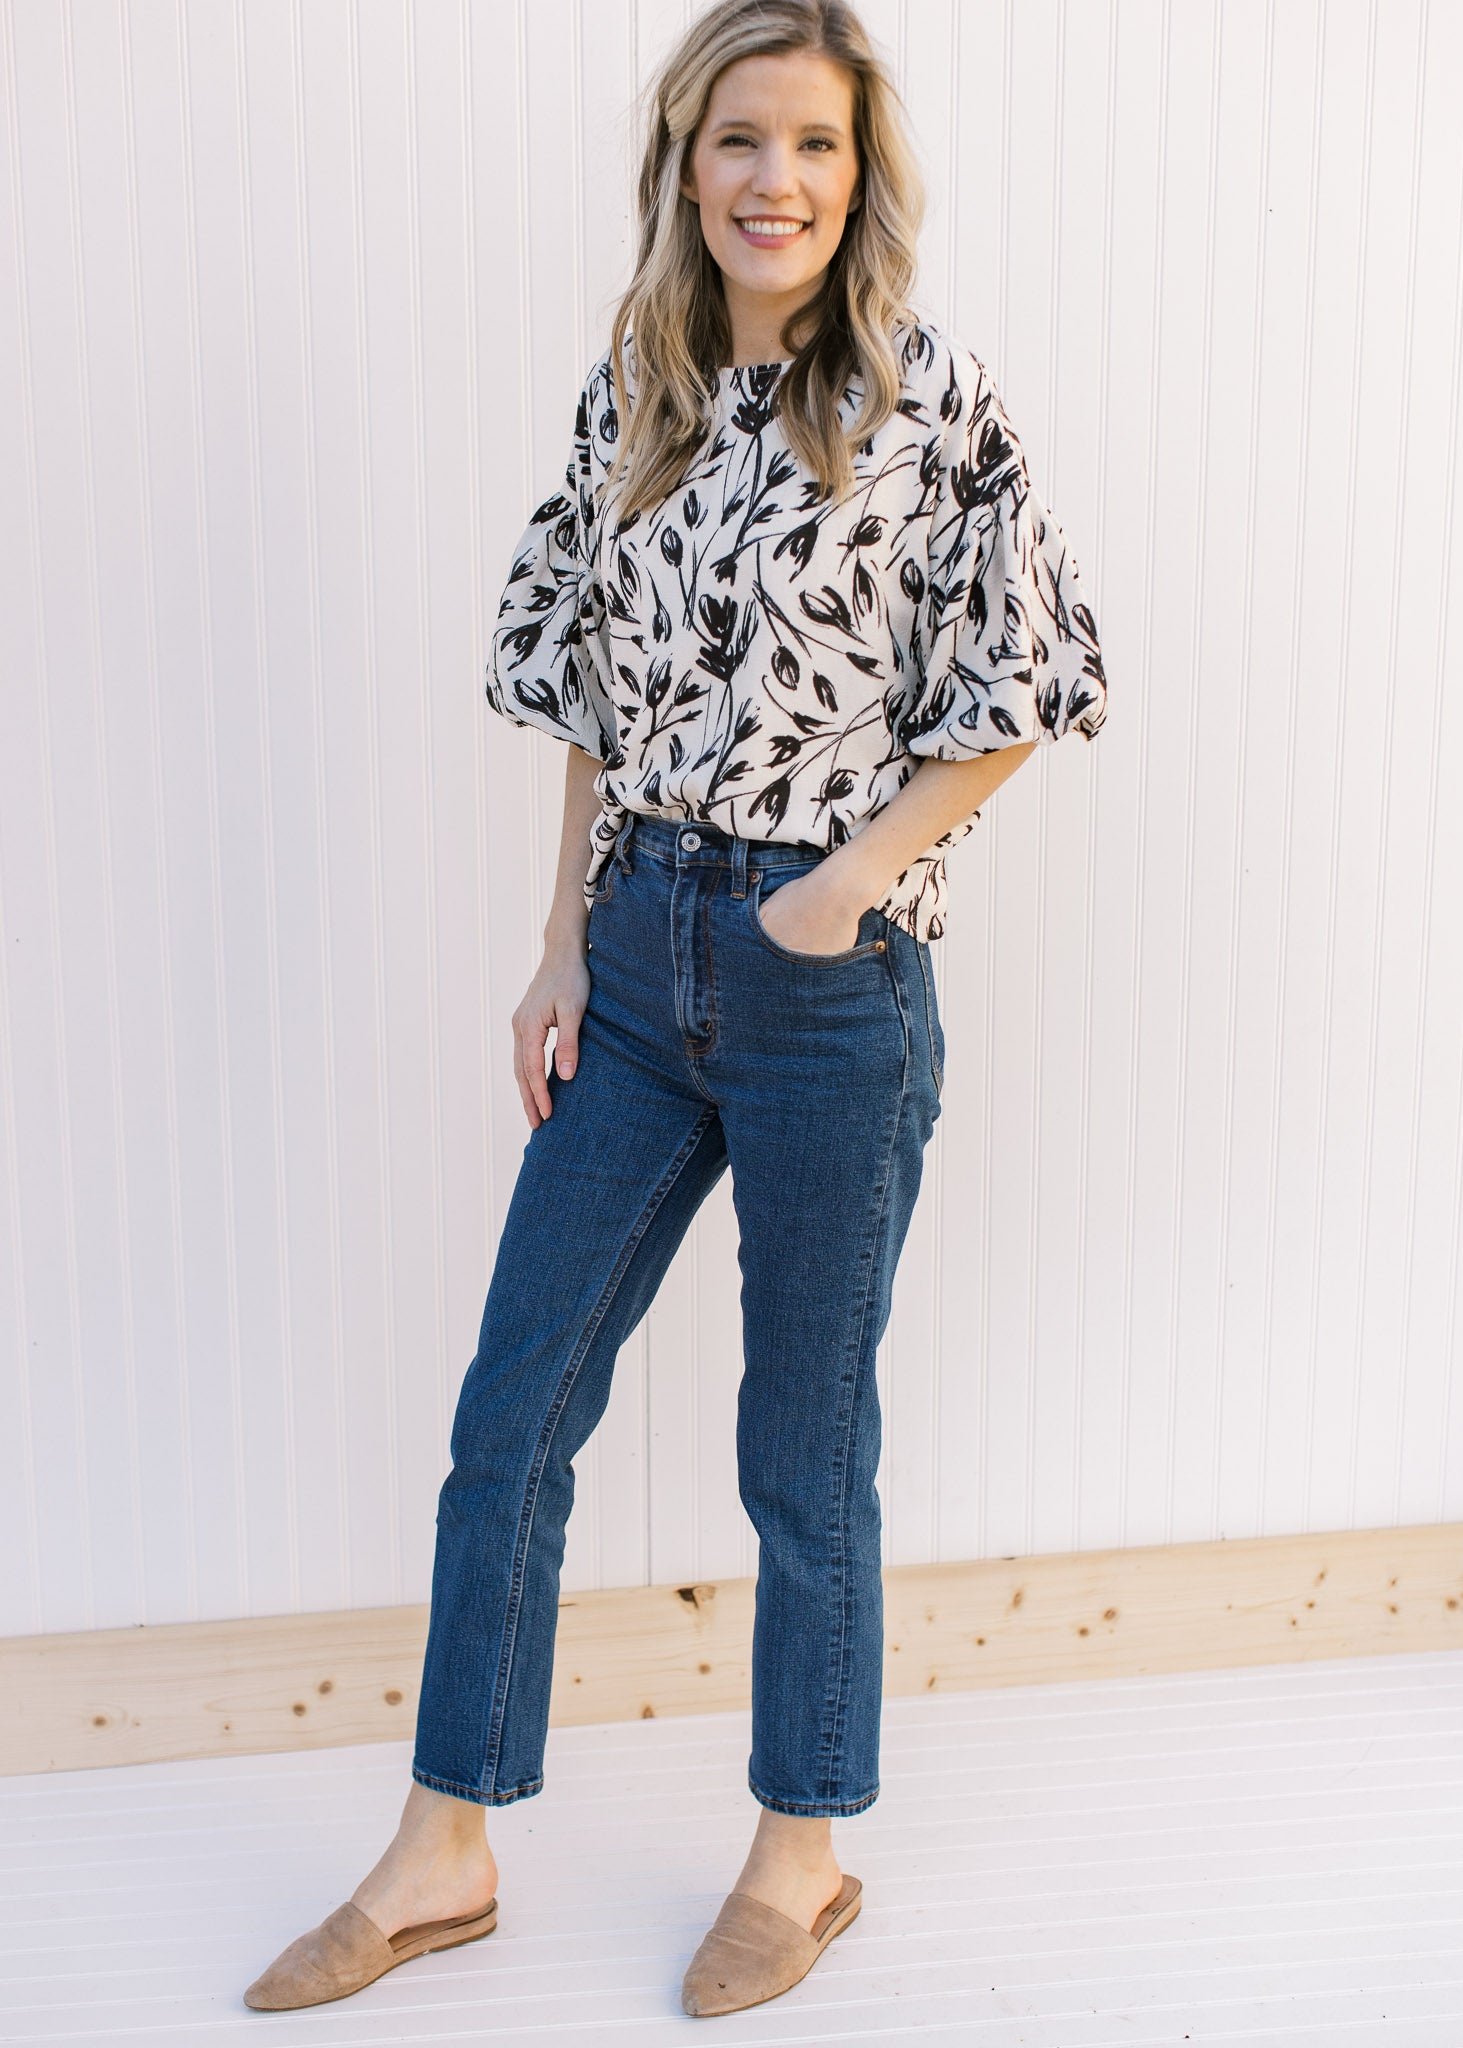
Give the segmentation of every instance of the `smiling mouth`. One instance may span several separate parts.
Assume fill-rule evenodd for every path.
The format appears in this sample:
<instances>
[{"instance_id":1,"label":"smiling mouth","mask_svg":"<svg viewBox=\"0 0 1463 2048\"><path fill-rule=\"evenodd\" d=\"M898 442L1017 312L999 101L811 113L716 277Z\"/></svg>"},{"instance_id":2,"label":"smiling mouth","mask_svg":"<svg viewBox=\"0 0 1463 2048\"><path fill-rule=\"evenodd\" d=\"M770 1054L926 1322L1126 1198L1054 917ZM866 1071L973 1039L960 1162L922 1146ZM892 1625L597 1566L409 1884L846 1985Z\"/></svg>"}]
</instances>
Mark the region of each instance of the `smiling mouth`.
<instances>
[{"instance_id":1,"label":"smiling mouth","mask_svg":"<svg viewBox=\"0 0 1463 2048\"><path fill-rule=\"evenodd\" d=\"M773 217L734 217L735 223L743 237L757 246L770 247L793 241L812 224L808 221Z\"/></svg>"}]
</instances>

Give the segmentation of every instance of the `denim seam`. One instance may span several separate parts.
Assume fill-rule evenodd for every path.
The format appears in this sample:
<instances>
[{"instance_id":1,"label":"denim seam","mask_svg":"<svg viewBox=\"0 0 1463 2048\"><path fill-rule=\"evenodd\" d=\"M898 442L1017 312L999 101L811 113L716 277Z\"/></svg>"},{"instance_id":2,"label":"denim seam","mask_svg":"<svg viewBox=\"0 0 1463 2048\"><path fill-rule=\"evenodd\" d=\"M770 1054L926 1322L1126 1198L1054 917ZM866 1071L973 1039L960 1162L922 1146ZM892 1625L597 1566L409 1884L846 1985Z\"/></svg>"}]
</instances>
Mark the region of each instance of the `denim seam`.
<instances>
[{"instance_id":1,"label":"denim seam","mask_svg":"<svg viewBox=\"0 0 1463 2048\"><path fill-rule=\"evenodd\" d=\"M410 1773L416 1782L464 1800L479 1804L504 1805L541 1792L545 1782L543 1775L512 1788L486 1793L480 1788L471 1788L424 1771L413 1763Z\"/></svg>"},{"instance_id":2,"label":"denim seam","mask_svg":"<svg viewBox=\"0 0 1463 2048\"><path fill-rule=\"evenodd\" d=\"M719 1035L719 1018L715 972L715 951L711 929L715 884L713 888L701 891L700 914L709 1016L707 1037L704 1045L684 1047L694 1076L698 1063L716 1052Z\"/></svg>"},{"instance_id":3,"label":"denim seam","mask_svg":"<svg viewBox=\"0 0 1463 2048\"><path fill-rule=\"evenodd\" d=\"M763 1792L748 1772L748 1788L761 1805L777 1812L815 1817L841 1817L858 1813L872 1805L879 1795L880 1786L854 1800L794 1802L781 1800Z\"/></svg>"},{"instance_id":4,"label":"denim seam","mask_svg":"<svg viewBox=\"0 0 1463 2048\"><path fill-rule=\"evenodd\" d=\"M879 1247L886 1225L893 1164L907 1094L911 1050L909 1022L903 993L892 957L886 954L886 964L900 1020L904 1043L899 1094L890 1120L878 1193L878 1207L866 1251L867 1268L853 1353L853 1370L849 1380L851 1399L855 1396L869 1305L876 1281ZM825 1802L833 1799L831 1788L837 1773L846 1714L848 1688L849 1578L844 1545L846 1526L847 1476L852 1456L854 1431L852 1421L841 1436L836 1527L839 1545L838 1572L840 1591L839 1636L831 1736L825 1740Z\"/></svg>"},{"instance_id":5,"label":"denim seam","mask_svg":"<svg viewBox=\"0 0 1463 2048\"><path fill-rule=\"evenodd\" d=\"M633 842L636 853L671 873L692 870L703 872L725 871L730 876L732 860L731 854L720 849L706 849L686 855L653 847L638 838ZM748 841L757 851L748 855L748 876L749 884L754 872L779 873L789 865L816 865L824 855L820 849L795 847L790 842ZM788 859L777 857L784 854L791 855Z\"/></svg>"},{"instance_id":6,"label":"denim seam","mask_svg":"<svg viewBox=\"0 0 1463 2048\"><path fill-rule=\"evenodd\" d=\"M671 873L671 938L676 1023L680 1036L680 1049L692 1086L714 1109L715 1096L705 1083L701 1062L716 1050L718 1032L710 924L712 892L700 888L699 871L676 865ZM675 907L676 895L684 884L693 890L689 952L689 981L692 988L696 986L700 970L703 947L710 1001L709 1032L704 1046L696 1043L688 1029L684 993L688 977L683 965Z\"/></svg>"},{"instance_id":7,"label":"denim seam","mask_svg":"<svg viewBox=\"0 0 1463 2048\"><path fill-rule=\"evenodd\" d=\"M943 1072L936 1045L935 1022L936 1009L931 966L925 948L921 944L918 955L921 968L925 1000L925 1012L930 1054L931 1074L937 1096L942 1092Z\"/></svg>"},{"instance_id":8,"label":"denim seam","mask_svg":"<svg viewBox=\"0 0 1463 2048\"><path fill-rule=\"evenodd\" d=\"M713 893L708 889L705 898L705 916L707 936L706 956L707 964L707 986L710 1015L710 1034L706 1053L713 1051L718 1043L720 1019L715 964L715 950L711 935L712 921Z\"/></svg>"},{"instance_id":9,"label":"denim seam","mask_svg":"<svg viewBox=\"0 0 1463 2048\"><path fill-rule=\"evenodd\" d=\"M489 1724L482 1747L484 1755L483 1783L491 1776L501 1746L526 1566L543 1466L578 1373L633 1256L652 1220L716 1114L711 1108L699 1114L693 1128L646 1201L604 1285L559 1382L535 1452L521 1512L498 1677L491 1704Z\"/></svg>"},{"instance_id":10,"label":"denim seam","mask_svg":"<svg viewBox=\"0 0 1463 2048\"><path fill-rule=\"evenodd\" d=\"M630 822L629 818L621 826L611 847L606 855L602 869L597 879L591 907L599 907L610 902L615 892L616 875L621 872L628 874L632 872L626 853L626 844Z\"/></svg>"}]
</instances>

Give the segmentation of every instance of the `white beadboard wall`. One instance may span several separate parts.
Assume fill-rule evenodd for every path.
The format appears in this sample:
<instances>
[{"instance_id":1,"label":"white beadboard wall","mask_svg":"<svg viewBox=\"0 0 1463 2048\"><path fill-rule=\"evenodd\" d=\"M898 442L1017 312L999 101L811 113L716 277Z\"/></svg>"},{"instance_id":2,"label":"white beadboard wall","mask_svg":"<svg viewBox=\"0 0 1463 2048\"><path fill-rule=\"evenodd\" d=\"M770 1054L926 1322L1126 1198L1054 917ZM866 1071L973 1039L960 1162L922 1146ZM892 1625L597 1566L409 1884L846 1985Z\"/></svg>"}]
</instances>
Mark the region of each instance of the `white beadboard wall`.
<instances>
[{"instance_id":1,"label":"white beadboard wall","mask_svg":"<svg viewBox=\"0 0 1463 2048\"><path fill-rule=\"evenodd\" d=\"M562 752L493 718L480 691L487 628L526 512L561 476L576 394L627 273L635 90L689 11L662 0L3 0L0 9L0 1352L0 1634L425 1600L453 1400L472 1354L495 1238L527 1131L511 1074L509 1015L532 969L557 835ZM1463 1516L1463 1401L1456 1399L1463 1225L1463 537L1459 536L1463 11L1422 0L867 0L863 15L897 66L931 187L920 296L991 368L1092 592L1111 680L1107 729L1044 754L1002 792L952 863L953 931L935 947L949 1056L946 1098L881 1360L890 1563L1433 1521ZM739 1337L732 1205L722 1184L620 1366L611 1410L580 1462L566 1588L742 1574L756 1567L733 1464Z\"/></svg>"}]
</instances>

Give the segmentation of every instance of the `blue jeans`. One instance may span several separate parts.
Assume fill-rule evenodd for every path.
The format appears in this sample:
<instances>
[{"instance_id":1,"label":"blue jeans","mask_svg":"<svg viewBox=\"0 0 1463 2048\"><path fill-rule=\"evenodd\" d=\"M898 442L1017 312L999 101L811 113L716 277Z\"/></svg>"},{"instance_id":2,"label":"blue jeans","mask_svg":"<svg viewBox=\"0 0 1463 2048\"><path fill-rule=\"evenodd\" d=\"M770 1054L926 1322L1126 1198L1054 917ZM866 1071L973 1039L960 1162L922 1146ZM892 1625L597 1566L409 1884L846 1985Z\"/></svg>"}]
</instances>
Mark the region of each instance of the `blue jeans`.
<instances>
[{"instance_id":1,"label":"blue jeans","mask_svg":"<svg viewBox=\"0 0 1463 2048\"><path fill-rule=\"evenodd\" d=\"M730 1164L740 1243L744 1355L736 1433L740 1496L758 1536L749 1789L763 1806L795 1815L851 1815L877 1798L883 1650L877 1351L939 1101L944 1049L928 948L872 907L862 915L855 946L836 955L790 952L762 929L758 905L825 856L807 845L766 844L632 814L606 867L589 919L591 989L574 1077L548 1076L554 1112L530 1134L501 1235L475 1358L461 1391L451 1438L452 1469L440 1492L431 1612L412 1770L418 1782L481 1805L506 1804L541 1790L565 1528L575 1492L572 1462L605 1411L616 1356L643 1317L698 1207Z\"/></svg>"}]
</instances>

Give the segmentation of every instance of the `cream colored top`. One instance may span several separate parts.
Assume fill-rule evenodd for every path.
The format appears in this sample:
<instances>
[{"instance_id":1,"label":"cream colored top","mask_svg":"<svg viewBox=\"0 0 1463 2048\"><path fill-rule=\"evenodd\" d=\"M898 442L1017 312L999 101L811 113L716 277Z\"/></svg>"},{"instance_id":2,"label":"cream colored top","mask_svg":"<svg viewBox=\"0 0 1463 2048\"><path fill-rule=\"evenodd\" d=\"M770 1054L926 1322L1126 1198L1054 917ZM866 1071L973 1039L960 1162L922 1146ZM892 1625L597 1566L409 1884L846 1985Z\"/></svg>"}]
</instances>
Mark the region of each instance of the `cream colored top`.
<instances>
[{"instance_id":1,"label":"cream colored top","mask_svg":"<svg viewBox=\"0 0 1463 2048\"><path fill-rule=\"evenodd\" d=\"M707 439L684 480L659 507L620 525L601 498L619 429L607 351L583 384L563 486L535 510L516 551L492 639L486 694L505 718L577 743L603 762L585 896L591 895L627 809L674 821L703 821L750 839L834 848L863 827L896 793L925 754L954 760L1027 740L1050 744L1075 729L1091 740L1106 719L1106 687L1095 623L1066 535L1034 491L1021 447L989 376L969 350L923 319L896 331L905 392L894 415L855 453L855 487L839 504L821 503L771 407L785 364L742 365L717 372ZM904 870L878 909L923 941L945 929L945 853L974 827L974 812ZM851 421L862 396L856 375L841 404ZM633 345L625 351L633 405Z\"/></svg>"}]
</instances>

